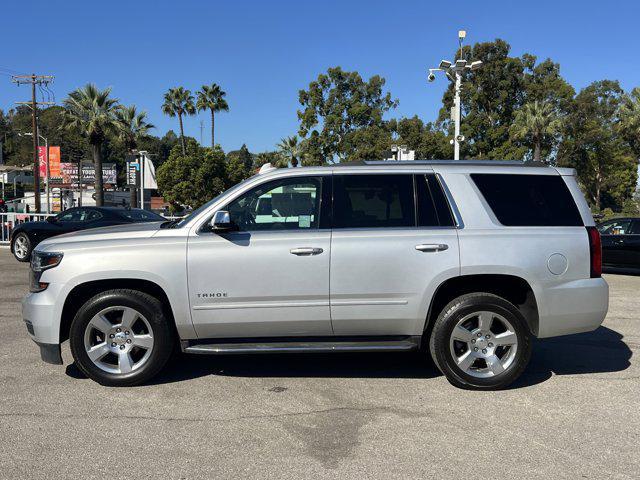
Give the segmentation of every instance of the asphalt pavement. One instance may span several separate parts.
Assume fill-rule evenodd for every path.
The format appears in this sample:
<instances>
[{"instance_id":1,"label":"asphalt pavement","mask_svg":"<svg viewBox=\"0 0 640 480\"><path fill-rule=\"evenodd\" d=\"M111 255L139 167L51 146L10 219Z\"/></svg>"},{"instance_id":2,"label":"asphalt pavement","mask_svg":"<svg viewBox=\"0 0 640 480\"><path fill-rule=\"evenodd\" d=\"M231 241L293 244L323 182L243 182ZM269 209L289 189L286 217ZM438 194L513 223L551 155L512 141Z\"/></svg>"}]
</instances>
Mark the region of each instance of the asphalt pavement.
<instances>
[{"instance_id":1,"label":"asphalt pavement","mask_svg":"<svg viewBox=\"0 0 640 480\"><path fill-rule=\"evenodd\" d=\"M68 345L63 345L64 366L44 365L21 320L20 299L28 292L27 265L15 262L7 249L0 249L0 479L160 478L167 479L234 478L402 478L640 478L640 360L640 277L606 275L611 288L611 309L602 327L594 332L535 342L532 362L520 380L509 390L497 392L460 391L451 386L429 361L416 354L358 354L208 357L183 355L173 360L165 372L150 385L132 388L105 388L83 377L72 362Z\"/></svg>"}]
</instances>

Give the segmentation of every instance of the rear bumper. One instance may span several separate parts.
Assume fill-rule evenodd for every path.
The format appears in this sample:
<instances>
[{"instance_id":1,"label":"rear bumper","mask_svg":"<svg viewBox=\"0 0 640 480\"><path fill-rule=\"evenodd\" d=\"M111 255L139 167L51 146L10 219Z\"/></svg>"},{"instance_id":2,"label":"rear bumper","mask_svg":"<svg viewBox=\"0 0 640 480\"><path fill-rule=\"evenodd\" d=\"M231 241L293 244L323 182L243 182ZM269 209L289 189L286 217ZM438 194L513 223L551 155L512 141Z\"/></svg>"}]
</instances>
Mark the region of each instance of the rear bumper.
<instances>
[{"instance_id":1,"label":"rear bumper","mask_svg":"<svg viewBox=\"0 0 640 480\"><path fill-rule=\"evenodd\" d=\"M609 286L603 278L593 278L573 281L546 289L543 301L543 305L539 305L540 316L538 337L543 338L592 331L599 327L603 322L608 310L609 296Z\"/></svg>"}]
</instances>

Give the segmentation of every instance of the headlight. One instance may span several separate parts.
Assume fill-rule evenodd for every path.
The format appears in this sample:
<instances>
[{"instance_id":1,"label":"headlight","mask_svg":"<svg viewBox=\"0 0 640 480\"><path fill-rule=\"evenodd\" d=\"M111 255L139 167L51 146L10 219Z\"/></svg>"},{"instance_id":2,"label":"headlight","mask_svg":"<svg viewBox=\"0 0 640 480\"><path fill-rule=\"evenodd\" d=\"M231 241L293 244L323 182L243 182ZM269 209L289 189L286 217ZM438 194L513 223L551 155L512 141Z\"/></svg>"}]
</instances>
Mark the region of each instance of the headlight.
<instances>
[{"instance_id":1,"label":"headlight","mask_svg":"<svg viewBox=\"0 0 640 480\"><path fill-rule=\"evenodd\" d=\"M47 288L48 284L40 281L41 276L43 271L56 267L61 262L63 255L62 253L50 252L42 252L34 251L32 255L30 277L30 292L41 292Z\"/></svg>"}]
</instances>

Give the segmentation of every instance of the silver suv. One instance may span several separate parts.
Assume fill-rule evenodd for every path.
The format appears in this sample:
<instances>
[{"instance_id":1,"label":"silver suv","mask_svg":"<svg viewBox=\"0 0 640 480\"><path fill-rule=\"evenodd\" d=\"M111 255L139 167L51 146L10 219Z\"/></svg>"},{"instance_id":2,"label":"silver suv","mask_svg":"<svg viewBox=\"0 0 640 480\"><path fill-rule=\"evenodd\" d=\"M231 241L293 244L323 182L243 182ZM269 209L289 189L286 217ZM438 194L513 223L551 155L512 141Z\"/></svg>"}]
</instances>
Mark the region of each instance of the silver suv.
<instances>
[{"instance_id":1,"label":"silver suv","mask_svg":"<svg viewBox=\"0 0 640 480\"><path fill-rule=\"evenodd\" d=\"M56 237L37 245L31 265L31 293L23 300L23 314L30 336L39 344L44 362L62 364L60 344L68 338L74 360L84 373L101 384L127 386L147 381L162 369L177 344L186 353L209 354L284 352L427 351L453 386L491 390L507 386L523 372L530 357L533 337L542 338L593 330L601 324L608 309L608 285L601 277L601 240L572 170L517 162L413 162L365 162L325 167L276 169L266 165L258 174L218 196L181 221L102 228Z\"/></svg>"}]
</instances>

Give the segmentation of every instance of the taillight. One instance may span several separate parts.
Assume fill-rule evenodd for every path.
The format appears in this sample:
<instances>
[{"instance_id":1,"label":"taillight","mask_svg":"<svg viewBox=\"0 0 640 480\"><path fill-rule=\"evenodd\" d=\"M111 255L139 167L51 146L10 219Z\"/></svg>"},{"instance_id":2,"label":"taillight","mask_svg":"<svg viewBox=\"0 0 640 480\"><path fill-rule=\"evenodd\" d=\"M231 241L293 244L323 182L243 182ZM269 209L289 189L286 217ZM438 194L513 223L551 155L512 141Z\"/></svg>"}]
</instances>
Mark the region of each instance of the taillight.
<instances>
[{"instance_id":1,"label":"taillight","mask_svg":"<svg viewBox=\"0 0 640 480\"><path fill-rule=\"evenodd\" d=\"M588 226L586 227L589 239L590 253L590 274L591 278L596 278L601 277L602 271L602 249L600 233L596 227L592 226Z\"/></svg>"}]
</instances>

